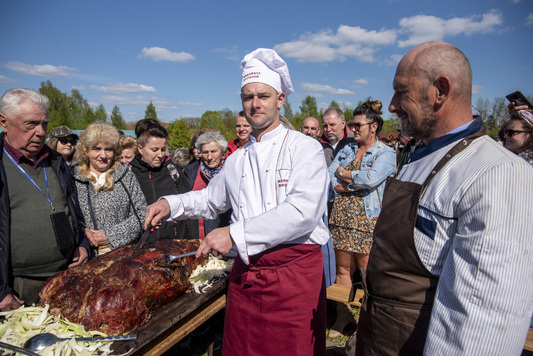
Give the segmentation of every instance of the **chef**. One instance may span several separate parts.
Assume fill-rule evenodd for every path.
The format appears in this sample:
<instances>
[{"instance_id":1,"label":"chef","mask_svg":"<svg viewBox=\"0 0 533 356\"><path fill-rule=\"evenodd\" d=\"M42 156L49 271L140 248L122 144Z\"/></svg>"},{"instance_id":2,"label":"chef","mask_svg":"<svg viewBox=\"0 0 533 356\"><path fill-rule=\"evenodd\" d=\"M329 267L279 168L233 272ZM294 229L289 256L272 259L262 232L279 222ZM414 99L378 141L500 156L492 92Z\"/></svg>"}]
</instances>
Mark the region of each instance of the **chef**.
<instances>
[{"instance_id":1,"label":"chef","mask_svg":"<svg viewBox=\"0 0 533 356\"><path fill-rule=\"evenodd\" d=\"M235 244L238 254L230 276L223 345L223 355L247 355L260 353L266 355L325 355L325 326L326 320L324 274L321 246L329 240L329 232L323 221L327 205L328 175L321 145L315 140L296 131L286 129L280 123L280 110L286 98L293 90L287 65L274 50L260 48L244 57L241 90L241 98L245 115L252 128L251 141L241 149L229 156L222 170L205 189L180 195L167 196L148 207L145 223L155 225L163 218L181 219L196 218L212 219L218 214L233 207L232 222L228 227L216 229L205 237L196 255L223 255Z\"/></svg>"}]
</instances>

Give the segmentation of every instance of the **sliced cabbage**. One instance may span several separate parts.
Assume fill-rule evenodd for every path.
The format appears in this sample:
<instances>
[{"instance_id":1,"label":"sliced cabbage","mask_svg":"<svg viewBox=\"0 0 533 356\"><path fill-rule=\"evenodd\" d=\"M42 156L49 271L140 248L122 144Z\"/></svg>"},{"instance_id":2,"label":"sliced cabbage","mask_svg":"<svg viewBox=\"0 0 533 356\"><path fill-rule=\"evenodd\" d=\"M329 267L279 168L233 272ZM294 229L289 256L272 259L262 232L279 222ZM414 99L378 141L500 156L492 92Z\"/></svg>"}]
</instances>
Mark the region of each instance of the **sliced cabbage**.
<instances>
[{"instance_id":1,"label":"sliced cabbage","mask_svg":"<svg viewBox=\"0 0 533 356\"><path fill-rule=\"evenodd\" d=\"M207 289L212 287L213 284L217 282L222 278L228 275L233 265L233 260L225 261L218 257L210 255L206 263L197 267L192 273L189 279L196 293L200 294L205 293Z\"/></svg>"},{"instance_id":2,"label":"sliced cabbage","mask_svg":"<svg viewBox=\"0 0 533 356\"><path fill-rule=\"evenodd\" d=\"M6 312L0 312L0 316L6 317L0 325L0 341L9 344L20 347L31 337L40 333L49 332L63 338L71 338L67 340L61 341L38 352L40 356L72 356L77 355L81 356L104 355L108 355L112 352L111 347L111 342L83 342L75 341L74 337L83 337L106 336L108 335L98 331L86 331L83 325L77 324L48 314L49 308L48 304L44 308L40 307L24 307L14 310ZM5 350L1 348L5 355L15 355L15 351Z\"/></svg>"}]
</instances>

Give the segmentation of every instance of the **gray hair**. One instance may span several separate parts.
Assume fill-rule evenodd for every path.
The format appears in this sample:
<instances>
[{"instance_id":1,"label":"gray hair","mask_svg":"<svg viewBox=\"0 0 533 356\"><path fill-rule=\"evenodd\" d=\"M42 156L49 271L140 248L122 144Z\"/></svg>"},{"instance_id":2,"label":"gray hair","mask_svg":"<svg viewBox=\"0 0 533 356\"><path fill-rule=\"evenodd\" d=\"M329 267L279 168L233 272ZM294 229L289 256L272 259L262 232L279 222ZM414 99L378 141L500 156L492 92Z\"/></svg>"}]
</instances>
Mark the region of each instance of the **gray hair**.
<instances>
[{"instance_id":1,"label":"gray hair","mask_svg":"<svg viewBox=\"0 0 533 356\"><path fill-rule=\"evenodd\" d=\"M48 98L42 94L32 89L20 88L13 88L8 90L4 93L0 99L0 113L4 114L8 117L18 110L19 106L25 101L28 100L40 106L44 109L47 110L49 102Z\"/></svg>"},{"instance_id":2,"label":"gray hair","mask_svg":"<svg viewBox=\"0 0 533 356\"><path fill-rule=\"evenodd\" d=\"M343 121L341 120L345 120L344 114L342 110L336 107L331 107L327 109L326 109L323 114L321 118L322 122L324 117L329 115L333 113L335 113L338 121L341 122Z\"/></svg>"},{"instance_id":3,"label":"gray hair","mask_svg":"<svg viewBox=\"0 0 533 356\"><path fill-rule=\"evenodd\" d=\"M223 153L227 150L228 146L227 140L223 137L219 131L208 131L199 136L196 142L196 149L200 151L201 151L203 145L208 144L212 142L216 142L220 147Z\"/></svg>"},{"instance_id":4,"label":"gray hair","mask_svg":"<svg viewBox=\"0 0 533 356\"><path fill-rule=\"evenodd\" d=\"M176 149L171 153L170 158L172 163L179 166L183 169L191 162L191 155L188 149L186 148L181 147Z\"/></svg>"}]
</instances>

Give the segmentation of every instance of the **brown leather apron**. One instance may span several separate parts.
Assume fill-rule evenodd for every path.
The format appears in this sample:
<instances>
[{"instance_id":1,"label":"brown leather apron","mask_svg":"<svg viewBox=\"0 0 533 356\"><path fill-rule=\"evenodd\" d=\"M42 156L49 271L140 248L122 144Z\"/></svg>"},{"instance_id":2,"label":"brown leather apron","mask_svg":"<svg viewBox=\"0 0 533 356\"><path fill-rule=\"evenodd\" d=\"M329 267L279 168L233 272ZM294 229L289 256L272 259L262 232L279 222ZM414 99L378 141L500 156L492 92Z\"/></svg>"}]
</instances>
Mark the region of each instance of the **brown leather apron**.
<instances>
[{"instance_id":1,"label":"brown leather apron","mask_svg":"<svg viewBox=\"0 0 533 356\"><path fill-rule=\"evenodd\" d=\"M454 157L468 146L476 138L484 134L484 128L475 134L459 141L442 159L433 169L422 185L410 182L403 182L389 176L384 193L383 206L374 231L373 244L370 255L366 276L365 296L357 329L356 355L422 355L424 347L437 285L438 277L429 272L419 258L414 241L414 232L420 199L425 189L438 172Z\"/></svg>"}]
</instances>

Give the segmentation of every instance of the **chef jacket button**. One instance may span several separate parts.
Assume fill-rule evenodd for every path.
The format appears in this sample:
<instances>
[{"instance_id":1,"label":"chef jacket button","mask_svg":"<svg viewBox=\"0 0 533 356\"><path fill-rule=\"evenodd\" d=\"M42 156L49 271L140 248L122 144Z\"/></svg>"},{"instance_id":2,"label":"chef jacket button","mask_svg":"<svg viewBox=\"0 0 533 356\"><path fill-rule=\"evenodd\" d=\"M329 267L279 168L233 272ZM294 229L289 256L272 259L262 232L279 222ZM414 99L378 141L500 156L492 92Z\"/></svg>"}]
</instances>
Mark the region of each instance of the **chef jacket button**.
<instances>
[{"instance_id":1,"label":"chef jacket button","mask_svg":"<svg viewBox=\"0 0 533 356\"><path fill-rule=\"evenodd\" d=\"M269 205L271 205L273 203L269 201L269 202L266 203Z\"/></svg>"},{"instance_id":2,"label":"chef jacket button","mask_svg":"<svg viewBox=\"0 0 533 356\"><path fill-rule=\"evenodd\" d=\"M267 167L266 172L270 172L271 170L272 169L268 168Z\"/></svg>"},{"instance_id":3,"label":"chef jacket button","mask_svg":"<svg viewBox=\"0 0 533 356\"><path fill-rule=\"evenodd\" d=\"M243 173L242 176L243 178L246 177L246 173Z\"/></svg>"},{"instance_id":4,"label":"chef jacket button","mask_svg":"<svg viewBox=\"0 0 533 356\"><path fill-rule=\"evenodd\" d=\"M244 204L240 204L240 208L244 208Z\"/></svg>"},{"instance_id":5,"label":"chef jacket button","mask_svg":"<svg viewBox=\"0 0 533 356\"><path fill-rule=\"evenodd\" d=\"M278 142L273 142L273 145L276 145L277 143Z\"/></svg>"}]
</instances>

